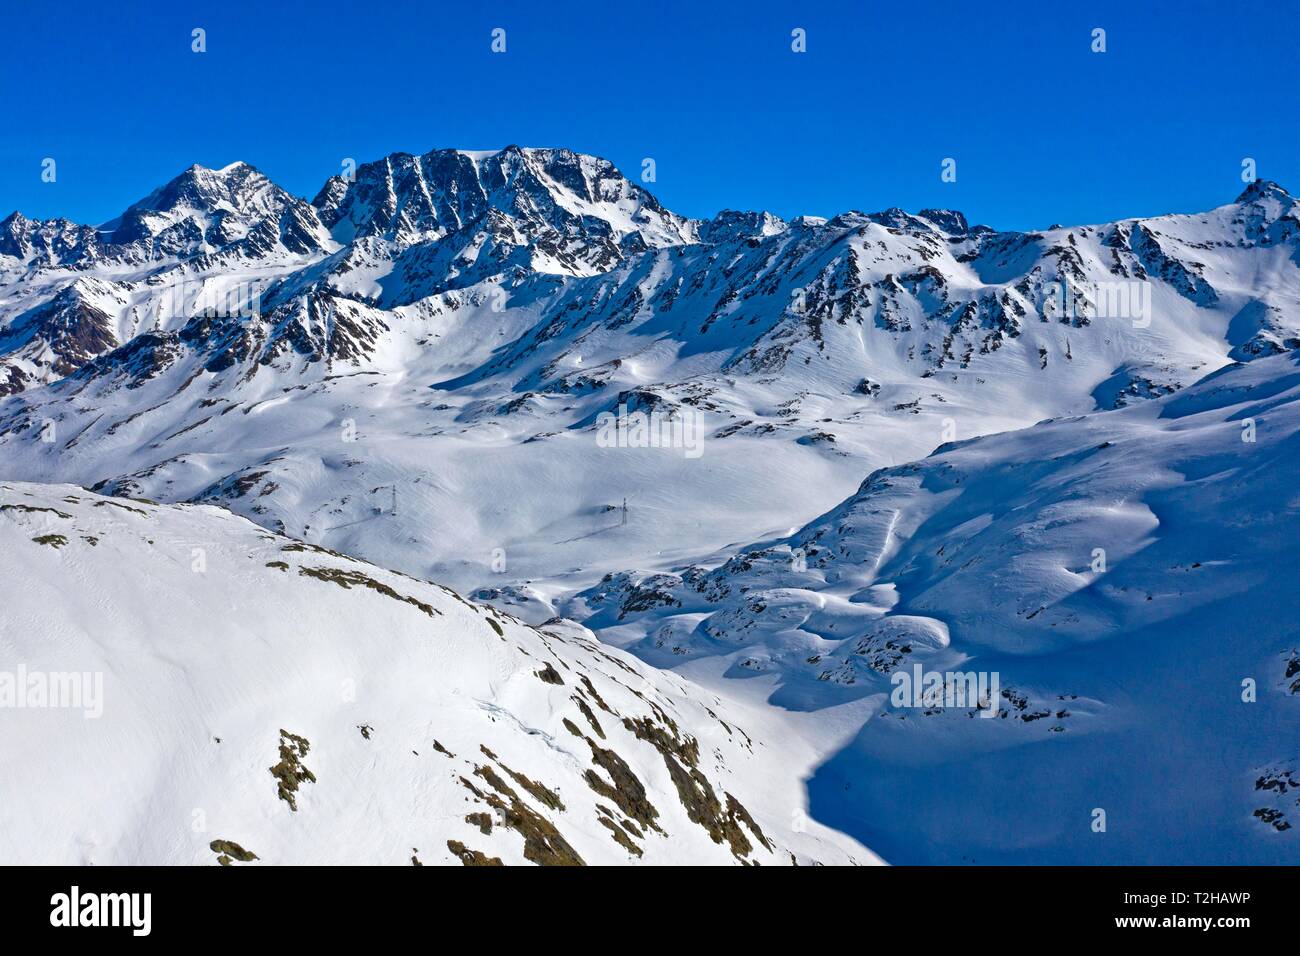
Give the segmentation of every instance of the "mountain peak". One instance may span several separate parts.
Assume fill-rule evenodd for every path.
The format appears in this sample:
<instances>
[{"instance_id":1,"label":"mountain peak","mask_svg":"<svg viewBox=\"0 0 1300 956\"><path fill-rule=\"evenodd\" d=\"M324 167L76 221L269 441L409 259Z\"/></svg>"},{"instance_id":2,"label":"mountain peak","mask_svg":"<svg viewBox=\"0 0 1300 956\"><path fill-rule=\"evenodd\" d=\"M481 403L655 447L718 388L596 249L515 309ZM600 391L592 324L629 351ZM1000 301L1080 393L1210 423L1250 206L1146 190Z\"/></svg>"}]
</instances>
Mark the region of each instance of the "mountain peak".
<instances>
[{"instance_id":1,"label":"mountain peak","mask_svg":"<svg viewBox=\"0 0 1300 956\"><path fill-rule=\"evenodd\" d=\"M896 206L882 211L868 214L855 213L846 215L855 215L884 226L906 232L932 232L937 231L951 235L964 235L969 228L965 215L957 211L942 209L925 209L913 215Z\"/></svg>"},{"instance_id":2,"label":"mountain peak","mask_svg":"<svg viewBox=\"0 0 1300 956\"><path fill-rule=\"evenodd\" d=\"M312 203L338 242L375 238L394 242L403 249L460 236L477 250L467 261L479 261L482 252L475 237L481 233L491 242L492 253L481 261L499 263L520 252L540 270L584 274L606 270L630 249L682 245L695 237L693 223L664 209L653 195L623 175L609 160L563 148L527 148L512 144L494 152L436 148L420 156L398 153L359 166L352 177L332 176Z\"/></svg>"},{"instance_id":3,"label":"mountain peak","mask_svg":"<svg viewBox=\"0 0 1300 956\"><path fill-rule=\"evenodd\" d=\"M918 217L932 223L945 233L952 235L963 235L968 232L970 227L964 214L957 210L941 209L923 209L918 212Z\"/></svg>"},{"instance_id":4,"label":"mountain peak","mask_svg":"<svg viewBox=\"0 0 1300 956\"><path fill-rule=\"evenodd\" d=\"M21 255L22 251L19 246L24 240L28 231L33 227L32 222L19 211L15 209L11 214L0 220L0 254Z\"/></svg>"},{"instance_id":5,"label":"mountain peak","mask_svg":"<svg viewBox=\"0 0 1300 956\"><path fill-rule=\"evenodd\" d=\"M197 190L203 198L211 200L229 199L232 192L241 188L244 184L267 185L278 190L260 170L242 161L236 161L219 168L208 167L200 164L193 164L154 193L136 205L141 205L155 196L164 201L172 200L183 194L186 188Z\"/></svg>"},{"instance_id":6,"label":"mountain peak","mask_svg":"<svg viewBox=\"0 0 1300 956\"><path fill-rule=\"evenodd\" d=\"M1239 204L1254 202L1264 199L1274 199L1289 204L1292 200L1290 194L1279 184L1270 180L1255 180L1249 184L1234 201Z\"/></svg>"},{"instance_id":7,"label":"mountain peak","mask_svg":"<svg viewBox=\"0 0 1300 956\"><path fill-rule=\"evenodd\" d=\"M170 215L196 212L213 213L223 210L233 213L253 211L247 207L255 205L282 204L276 201L283 192L254 167L242 162L235 162L219 169L193 164L163 185L131 205L120 217L103 225L101 229L115 231L114 242L131 241L138 237L143 218L155 214ZM142 232L151 234L158 230L146 228ZM119 235L125 228L127 233Z\"/></svg>"},{"instance_id":8,"label":"mountain peak","mask_svg":"<svg viewBox=\"0 0 1300 956\"><path fill-rule=\"evenodd\" d=\"M743 211L724 209L711 219L700 223L698 231L700 239L706 242L722 242L737 239L763 238L784 232L789 226L785 221L767 211Z\"/></svg>"},{"instance_id":9,"label":"mountain peak","mask_svg":"<svg viewBox=\"0 0 1300 956\"><path fill-rule=\"evenodd\" d=\"M311 206L283 190L256 168L239 160L218 169L195 164L129 207L121 216L99 227L113 245L145 244L149 255L180 255L211 252L244 242L250 253L263 254L275 248L295 253L323 250L329 241Z\"/></svg>"}]
</instances>

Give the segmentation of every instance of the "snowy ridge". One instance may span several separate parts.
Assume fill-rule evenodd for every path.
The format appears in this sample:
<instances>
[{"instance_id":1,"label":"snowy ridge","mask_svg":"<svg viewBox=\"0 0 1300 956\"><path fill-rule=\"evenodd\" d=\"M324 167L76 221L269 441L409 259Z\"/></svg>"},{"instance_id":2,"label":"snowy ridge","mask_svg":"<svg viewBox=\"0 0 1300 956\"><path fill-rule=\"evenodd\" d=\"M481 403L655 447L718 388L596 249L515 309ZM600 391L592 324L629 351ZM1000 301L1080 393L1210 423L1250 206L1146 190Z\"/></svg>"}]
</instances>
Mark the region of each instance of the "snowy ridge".
<instances>
[{"instance_id":1,"label":"snowy ridge","mask_svg":"<svg viewBox=\"0 0 1300 956\"><path fill-rule=\"evenodd\" d=\"M493 609L467 603L450 591L275 535L220 510L104 498L77 487L0 484L0 576L24 586L6 591L0 695L13 693L17 666L28 676L27 707L5 710L4 763L29 769L0 781L5 817L24 824L2 828L8 863L187 864L239 863L245 851L262 863L709 863L872 862L873 855L804 818L797 782L783 777L784 763L808 758L786 742L750 736L747 717L676 676L660 674L569 623L531 628ZM61 710L42 706L35 689L58 673L99 673L102 689ZM91 778L100 798L84 799Z\"/></svg>"}]
</instances>

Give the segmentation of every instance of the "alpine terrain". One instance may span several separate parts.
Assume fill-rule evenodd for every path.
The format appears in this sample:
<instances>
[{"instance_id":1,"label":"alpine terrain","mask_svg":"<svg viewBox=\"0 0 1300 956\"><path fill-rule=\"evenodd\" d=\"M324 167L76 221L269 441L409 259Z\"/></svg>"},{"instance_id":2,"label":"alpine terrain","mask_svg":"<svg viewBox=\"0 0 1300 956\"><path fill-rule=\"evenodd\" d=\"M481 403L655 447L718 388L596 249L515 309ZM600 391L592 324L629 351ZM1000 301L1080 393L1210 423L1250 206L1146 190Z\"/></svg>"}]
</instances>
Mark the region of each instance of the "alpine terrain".
<instances>
[{"instance_id":1,"label":"alpine terrain","mask_svg":"<svg viewBox=\"0 0 1300 956\"><path fill-rule=\"evenodd\" d=\"M396 153L327 180L312 201L291 195L248 164L190 168L100 226L11 215L0 221L0 699L11 676L0 760L37 769L0 780L0 856L24 862L213 863L1275 863L1294 859L1300 830L1300 660L1293 543L1300 528L1300 201L1263 179L1209 211L1015 233L971 223L953 209L848 211L829 219L727 210L706 221L676 215L605 160L562 149ZM77 690L82 704L50 710L54 692ZM91 776L112 798L86 805Z\"/></svg>"}]
</instances>

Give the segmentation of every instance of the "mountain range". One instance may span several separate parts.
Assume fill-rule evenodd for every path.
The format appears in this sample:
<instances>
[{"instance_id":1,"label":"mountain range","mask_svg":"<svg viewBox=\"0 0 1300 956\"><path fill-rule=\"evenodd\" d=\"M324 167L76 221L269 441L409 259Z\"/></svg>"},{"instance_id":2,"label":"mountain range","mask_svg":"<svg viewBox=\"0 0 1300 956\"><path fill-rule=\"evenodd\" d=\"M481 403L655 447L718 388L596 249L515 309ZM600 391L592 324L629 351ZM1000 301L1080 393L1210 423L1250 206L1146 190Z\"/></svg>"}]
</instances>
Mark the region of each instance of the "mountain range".
<instances>
[{"instance_id":1,"label":"mountain range","mask_svg":"<svg viewBox=\"0 0 1300 956\"><path fill-rule=\"evenodd\" d=\"M656 806L672 804L708 838L680 860L759 862L727 834L781 862L1271 862L1292 855L1296 659L1293 590L1296 350L1300 347L1300 202L1265 180L1215 210L1027 232L996 231L951 210L845 212L830 219L727 210L706 221L675 215L605 160L558 148L394 154L329 179L309 203L245 164L188 170L99 227L12 215L0 222L0 456L14 568L37 582L4 642L36 660L48 628L74 659L169 661L189 676L215 674L231 616L172 650L158 643L235 603L231 685L255 712L236 759L205 755L232 703L189 690L114 726L111 746L194 768L165 798L181 808L192 790L231 785L283 731L331 740L353 794L365 748L385 735L378 715L370 738L345 732L357 708L277 710L261 670L292 669L310 629L330 648L367 629L371 605L409 579L432 610L456 609L466 665L503 675L471 692L458 684L455 659L425 653L408 605L372 657L349 666L394 684L392 761L418 745L400 661L439 684L430 712L500 724L458 736L452 752L486 746L530 780L563 779L566 803L599 739L554 731L575 699L591 706L598 692L566 694L525 673L548 642L559 667L589 674L629 732L619 759ZM538 861L500 834L488 841L401 826L347 841L350 811L337 792L318 819L335 852L252 823L278 805L229 804L266 861L403 860L404 847L454 841L497 858ZM1000 673L1001 720L892 708L890 679L911 662ZM716 780L713 802L680 782L706 770L680 755L717 739L717 774L738 762L707 713L741 712L749 736L732 812ZM127 842L86 857L133 862L199 862L207 845L147 832L117 809L94 826ZM670 862L674 846L625 848L621 816L585 804L576 855ZM611 416L696 425L700 448L612 446L601 438ZM169 529L127 554L100 548L117 501ZM254 580L175 573L203 543L259 570ZM674 688L673 704L610 690L608 666ZM51 809L46 836L66 860L93 842ZM332 592L308 570L256 560L287 548L319 557ZM138 730L173 706L193 725L145 742ZM563 833L563 819L522 783L513 798ZM478 799L510 828L511 796L478 784ZM123 695L167 679L161 662L119 682ZM397 801L430 787L422 773L394 769ZM96 581L94 603L56 597L62 580ZM119 636L105 649L88 616L106 606ZM107 737L73 737L67 766ZM143 601L164 580L172 618ZM1098 834L1088 814L1105 805L1116 824ZM483 621L510 622L497 652ZM305 596L307 584L338 597L337 608ZM139 766L125 788L157 786ZM472 619L442 587L471 599ZM1210 740L1226 755L1205 764Z\"/></svg>"}]
</instances>

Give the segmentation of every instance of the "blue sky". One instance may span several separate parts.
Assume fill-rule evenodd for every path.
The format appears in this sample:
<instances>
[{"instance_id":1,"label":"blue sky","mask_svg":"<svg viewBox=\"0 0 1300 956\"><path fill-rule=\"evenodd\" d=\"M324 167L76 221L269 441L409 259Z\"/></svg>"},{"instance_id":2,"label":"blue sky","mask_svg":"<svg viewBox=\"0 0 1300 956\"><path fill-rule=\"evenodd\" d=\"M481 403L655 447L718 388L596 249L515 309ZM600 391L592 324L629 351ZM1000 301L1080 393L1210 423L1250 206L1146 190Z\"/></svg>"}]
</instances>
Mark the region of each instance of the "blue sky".
<instances>
[{"instance_id":1,"label":"blue sky","mask_svg":"<svg viewBox=\"0 0 1300 956\"><path fill-rule=\"evenodd\" d=\"M679 213L703 217L725 207L827 215L848 209L950 207L996 227L1025 228L1210 208L1239 193L1242 158L1255 158L1260 174L1300 193L1295 46L1300 0L1274 0L1250 7L1207 0L1132 0L1122 3L932 0L807 3L741 2L541 3L340 2L71 3L54 6L6 4L0 14L0 103L0 216L17 207L28 215L103 222L189 165L249 161L292 192L311 197L347 156L363 162L397 150L553 145L604 155L636 178L644 156L657 161L656 196ZM507 53L490 52L492 28L506 29ZM207 53L190 52L193 28L207 30ZM791 52L791 29L807 31L807 53ZM957 182L940 182L941 162L957 159ZM57 182L41 182L41 161L57 160ZM1106 53L1090 50L1094 27L1106 29Z\"/></svg>"}]
</instances>

